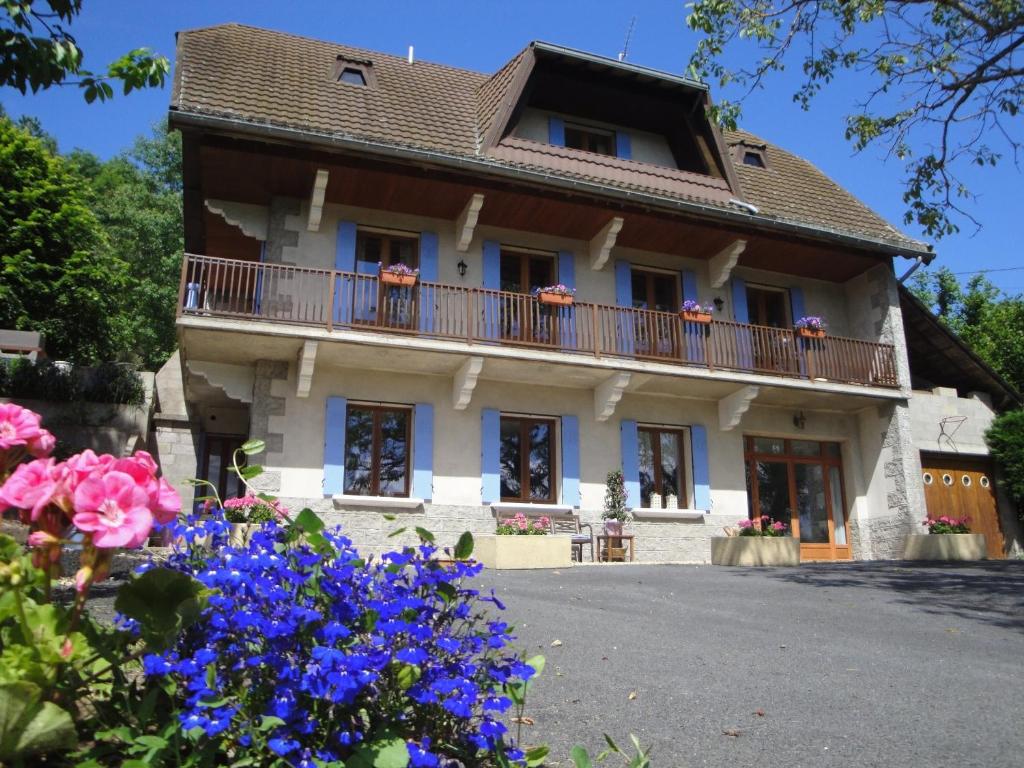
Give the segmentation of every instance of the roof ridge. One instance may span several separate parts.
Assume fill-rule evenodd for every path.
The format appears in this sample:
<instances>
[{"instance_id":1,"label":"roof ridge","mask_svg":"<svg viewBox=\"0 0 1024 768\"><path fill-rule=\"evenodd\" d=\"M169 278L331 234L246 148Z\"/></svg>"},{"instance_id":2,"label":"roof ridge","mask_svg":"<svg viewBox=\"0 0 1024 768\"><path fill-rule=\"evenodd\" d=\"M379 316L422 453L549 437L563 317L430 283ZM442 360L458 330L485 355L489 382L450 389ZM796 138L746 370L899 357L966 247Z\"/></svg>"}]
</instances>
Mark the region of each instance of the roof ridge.
<instances>
[{"instance_id":1,"label":"roof ridge","mask_svg":"<svg viewBox=\"0 0 1024 768\"><path fill-rule=\"evenodd\" d=\"M384 57L400 63L406 63L407 59L401 55L389 53L380 50L356 46L301 34L236 22L225 22L223 23L178 30L176 34L199 32L224 28L234 28L250 30L265 33L276 36L333 46L351 51ZM418 60L414 63L435 68L449 70L455 72L470 74L480 77L487 78L492 76L485 72L433 61L426 59Z\"/></svg>"}]
</instances>

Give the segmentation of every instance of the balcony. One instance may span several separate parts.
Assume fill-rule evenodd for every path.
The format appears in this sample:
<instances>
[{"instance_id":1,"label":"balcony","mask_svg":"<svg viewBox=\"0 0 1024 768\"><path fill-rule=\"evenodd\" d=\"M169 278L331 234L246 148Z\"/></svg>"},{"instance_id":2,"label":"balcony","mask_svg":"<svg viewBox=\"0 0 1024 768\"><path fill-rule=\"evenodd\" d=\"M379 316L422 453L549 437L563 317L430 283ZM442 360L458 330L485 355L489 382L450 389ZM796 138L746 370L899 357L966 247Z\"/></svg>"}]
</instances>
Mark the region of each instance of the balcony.
<instances>
[{"instance_id":1,"label":"balcony","mask_svg":"<svg viewBox=\"0 0 1024 768\"><path fill-rule=\"evenodd\" d=\"M892 345L831 336L821 339L804 339L791 330L716 320L708 324L684 322L676 314L581 302L565 307L543 304L531 295L424 282L408 287L382 285L376 276L330 270L266 264L185 254L178 306L178 315L228 318L316 327L330 331L349 329L465 342L470 345L503 345L589 356L653 361L712 370L725 370L889 388L898 387L895 351Z\"/></svg>"}]
</instances>

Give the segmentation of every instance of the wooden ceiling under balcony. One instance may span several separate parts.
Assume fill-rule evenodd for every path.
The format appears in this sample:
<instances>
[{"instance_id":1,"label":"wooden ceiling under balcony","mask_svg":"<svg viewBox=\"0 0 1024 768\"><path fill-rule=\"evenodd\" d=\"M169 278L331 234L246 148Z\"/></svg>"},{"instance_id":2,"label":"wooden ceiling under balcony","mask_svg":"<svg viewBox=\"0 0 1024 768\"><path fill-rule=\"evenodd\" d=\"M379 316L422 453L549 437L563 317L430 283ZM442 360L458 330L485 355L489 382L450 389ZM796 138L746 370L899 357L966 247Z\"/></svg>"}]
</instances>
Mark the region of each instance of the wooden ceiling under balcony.
<instances>
[{"instance_id":1,"label":"wooden ceiling under balcony","mask_svg":"<svg viewBox=\"0 0 1024 768\"><path fill-rule=\"evenodd\" d=\"M614 215L625 219L616 246L708 260L739 237L748 241L738 265L842 283L889 258L881 254L855 250L836 244L724 226L717 222L702 222L692 214L674 214L614 200L596 198L590 190L558 190L428 166L385 163L365 158L208 135L202 138L185 136L185 163L187 227L204 227L200 199L210 198L265 205L276 195L308 200L317 168L330 170L325 202L363 207L455 221L474 192L486 195L478 224L587 241L594 237ZM205 237L216 239L216 231L208 231Z\"/></svg>"}]
</instances>

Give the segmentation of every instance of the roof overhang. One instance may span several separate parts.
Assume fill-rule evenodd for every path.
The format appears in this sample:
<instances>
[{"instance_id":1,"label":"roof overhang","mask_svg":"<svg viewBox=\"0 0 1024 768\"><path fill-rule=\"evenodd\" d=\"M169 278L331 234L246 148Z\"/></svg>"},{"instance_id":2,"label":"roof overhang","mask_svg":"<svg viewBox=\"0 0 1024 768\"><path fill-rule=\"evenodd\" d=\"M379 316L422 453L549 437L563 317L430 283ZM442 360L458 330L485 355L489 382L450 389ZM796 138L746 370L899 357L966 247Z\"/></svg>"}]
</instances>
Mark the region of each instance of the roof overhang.
<instances>
[{"instance_id":1,"label":"roof overhang","mask_svg":"<svg viewBox=\"0 0 1024 768\"><path fill-rule=\"evenodd\" d=\"M169 118L170 127L208 130L231 136L252 137L299 146L310 146L329 151L367 155L421 165L430 165L575 192L619 203L629 203L668 213L702 217L718 223L735 225L779 235L790 235L852 248L886 257L900 257L930 262L935 255L929 246L919 247L856 235L790 220L765 216L746 209L721 207L556 175L549 172L509 166L483 156L473 157L382 142L340 134L334 134L287 126L255 122L229 116L191 112L171 107Z\"/></svg>"}]
</instances>

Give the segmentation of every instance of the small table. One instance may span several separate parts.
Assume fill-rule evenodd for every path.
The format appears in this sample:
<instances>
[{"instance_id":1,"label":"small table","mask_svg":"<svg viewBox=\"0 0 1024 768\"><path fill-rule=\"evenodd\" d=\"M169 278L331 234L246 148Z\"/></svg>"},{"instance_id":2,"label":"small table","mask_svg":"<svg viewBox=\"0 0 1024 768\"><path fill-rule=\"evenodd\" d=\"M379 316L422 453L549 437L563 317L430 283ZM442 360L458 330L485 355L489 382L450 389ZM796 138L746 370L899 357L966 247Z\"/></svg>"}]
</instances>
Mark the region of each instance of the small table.
<instances>
[{"instance_id":1,"label":"small table","mask_svg":"<svg viewBox=\"0 0 1024 768\"><path fill-rule=\"evenodd\" d=\"M596 535L598 555L598 562L610 562L610 549L623 547L622 542L628 542L629 554L629 561L633 563L635 553L634 538L634 534L611 534L603 533ZM618 541L618 547L611 547L612 541Z\"/></svg>"}]
</instances>

